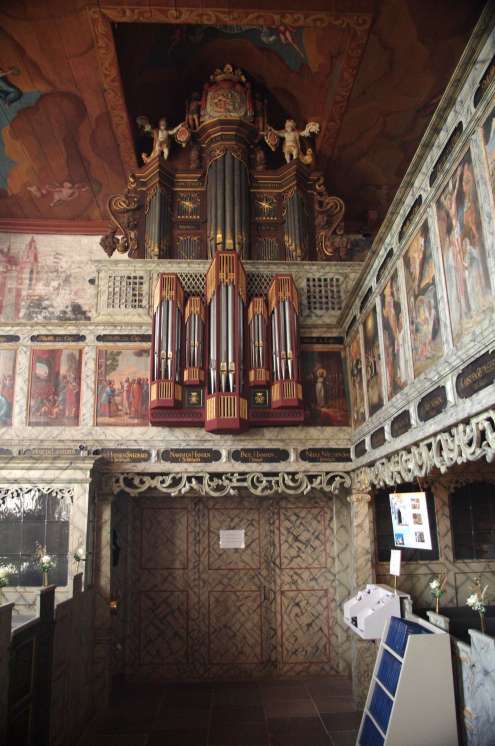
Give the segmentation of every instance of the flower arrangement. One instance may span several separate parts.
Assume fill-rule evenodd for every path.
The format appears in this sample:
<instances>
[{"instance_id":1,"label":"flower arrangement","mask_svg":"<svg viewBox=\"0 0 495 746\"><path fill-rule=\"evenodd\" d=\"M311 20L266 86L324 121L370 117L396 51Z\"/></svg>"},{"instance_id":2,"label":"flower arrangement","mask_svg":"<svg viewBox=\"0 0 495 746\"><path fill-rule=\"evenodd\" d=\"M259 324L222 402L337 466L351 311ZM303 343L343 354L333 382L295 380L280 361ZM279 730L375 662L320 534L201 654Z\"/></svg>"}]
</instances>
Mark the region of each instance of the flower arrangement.
<instances>
[{"instance_id":1,"label":"flower arrangement","mask_svg":"<svg viewBox=\"0 0 495 746\"><path fill-rule=\"evenodd\" d=\"M46 546L43 546L38 543L36 543L34 555L34 559L36 564L43 574L43 585L46 586L48 585L48 572L56 566L56 561L47 553Z\"/></svg>"},{"instance_id":2,"label":"flower arrangement","mask_svg":"<svg viewBox=\"0 0 495 746\"><path fill-rule=\"evenodd\" d=\"M79 566L80 562L85 562L86 560L86 555L84 547L80 546L75 551L73 555L73 559L76 563L76 572L79 572Z\"/></svg>"},{"instance_id":3,"label":"flower arrangement","mask_svg":"<svg viewBox=\"0 0 495 746\"><path fill-rule=\"evenodd\" d=\"M481 590L481 581L480 577L475 577L473 583L475 589L473 593L467 598L466 603L472 610L480 614L481 630L485 634L485 614L486 612L485 595L488 588L488 584Z\"/></svg>"},{"instance_id":4,"label":"flower arrangement","mask_svg":"<svg viewBox=\"0 0 495 746\"><path fill-rule=\"evenodd\" d=\"M435 610L438 615L439 611L439 604L441 596L445 593L444 587L447 580L447 575L445 575L442 580L442 577L433 578L430 582L429 585L432 595L435 599Z\"/></svg>"},{"instance_id":5,"label":"flower arrangement","mask_svg":"<svg viewBox=\"0 0 495 746\"><path fill-rule=\"evenodd\" d=\"M14 565L9 564L0 567L0 589L9 585L9 576L16 573L16 569Z\"/></svg>"}]
</instances>

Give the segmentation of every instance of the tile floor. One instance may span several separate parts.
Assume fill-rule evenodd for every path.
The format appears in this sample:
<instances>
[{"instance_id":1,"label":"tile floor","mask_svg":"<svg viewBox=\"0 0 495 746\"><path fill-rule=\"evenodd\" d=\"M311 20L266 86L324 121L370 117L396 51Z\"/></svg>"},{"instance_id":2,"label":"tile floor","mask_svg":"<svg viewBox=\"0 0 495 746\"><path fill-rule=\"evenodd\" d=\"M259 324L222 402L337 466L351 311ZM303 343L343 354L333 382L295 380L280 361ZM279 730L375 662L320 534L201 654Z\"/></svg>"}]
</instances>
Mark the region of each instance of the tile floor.
<instances>
[{"instance_id":1,"label":"tile floor","mask_svg":"<svg viewBox=\"0 0 495 746\"><path fill-rule=\"evenodd\" d=\"M114 688L109 709L99 718L78 746L354 746L361 715L353 704L350 681L344 677L333 676L323 678L285 681L279 680L256 682L217 682L134 686L117 683Z\"/></svg>"}]
</instances>

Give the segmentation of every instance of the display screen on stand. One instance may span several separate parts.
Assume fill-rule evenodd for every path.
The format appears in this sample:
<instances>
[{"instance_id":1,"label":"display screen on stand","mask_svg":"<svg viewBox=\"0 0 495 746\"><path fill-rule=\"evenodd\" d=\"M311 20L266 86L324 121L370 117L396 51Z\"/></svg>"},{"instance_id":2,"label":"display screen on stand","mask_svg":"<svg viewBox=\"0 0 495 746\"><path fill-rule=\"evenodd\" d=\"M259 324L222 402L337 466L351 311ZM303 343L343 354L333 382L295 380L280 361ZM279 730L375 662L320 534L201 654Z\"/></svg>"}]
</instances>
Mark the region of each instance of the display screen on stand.
<instances>
[{"instance_id":1,"label":"display screen on stand","mask_svg":"<svg viewBox=\"0 0 495 746\"><path fill-rule=\"evenodd\" d=\"M401 548L432 550L431 538L426 499L426 494L422 492L412 492L410 493L390 493L390 504L395 546Z\"/></svg>"}]
</instances>

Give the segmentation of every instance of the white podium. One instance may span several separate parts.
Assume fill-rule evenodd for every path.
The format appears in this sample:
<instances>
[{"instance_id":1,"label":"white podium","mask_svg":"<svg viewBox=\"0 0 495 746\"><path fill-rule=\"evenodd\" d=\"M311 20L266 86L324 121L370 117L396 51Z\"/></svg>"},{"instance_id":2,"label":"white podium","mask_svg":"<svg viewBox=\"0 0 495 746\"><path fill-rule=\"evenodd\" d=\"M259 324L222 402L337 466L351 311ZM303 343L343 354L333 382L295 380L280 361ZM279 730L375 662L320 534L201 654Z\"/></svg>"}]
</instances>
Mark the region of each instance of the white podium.
<instances>
[{"instance_id":1,"label":"white podium","mask_svg":"<svg viewBox=\"0 0 495 746\"><path fill-rule=\"evenodd\" d=\"M355 596L344 603L343 608L344 620L351 629L363 639L381 639L383 631L391 616L401 617L400 598L410 598L409 595L400 591L395 592L393 588L385 585L368 584L364 589L358 592Z\"/></svg>"}]
</instances>

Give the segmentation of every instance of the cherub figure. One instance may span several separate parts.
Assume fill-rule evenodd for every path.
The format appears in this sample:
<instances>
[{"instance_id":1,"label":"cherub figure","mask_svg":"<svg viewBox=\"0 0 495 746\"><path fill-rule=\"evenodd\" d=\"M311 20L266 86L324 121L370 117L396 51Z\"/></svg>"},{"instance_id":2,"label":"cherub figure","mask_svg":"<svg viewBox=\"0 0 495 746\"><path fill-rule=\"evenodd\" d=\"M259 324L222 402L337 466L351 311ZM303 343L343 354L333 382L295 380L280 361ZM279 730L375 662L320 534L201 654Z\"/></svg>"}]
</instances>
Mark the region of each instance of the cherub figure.
<instances>
[{"instance_id":1,"label":"cherub figure","mask_svg":"<svg viewBox=\"0 0 495 746\"><path fill-rule=\"evenodd\" d=\"M278 137L284 138L283 151L287 164L292 160L300 159L303 163L310 164L313 159L313 151L309 147L304 155L302 151L300 137L308 137L312 134L318 134L320 130L319 124L315 122L309 122L302 131L298 131L294 119L287 119L283 130L276 130L272 127L268 126L265 138L269 146L274 150L278 145ZM274 139L273 135L277 136Z\"/></svg>"},{"instance_id":2,"label":"cherub figure","mask_svg":"<svg viewBox=\"0 0 495 746\"><path fill-rule=\"evenodd\" d=\"M143 115L136 118L137 124L144 133L153 136L153 148L149 155L142 153L142 158L145 164L162 153L164 159L168 160L170 145L170 136L175 135L184 123L180 123L175 128L167 129L167 122L166 118L160 118L157 129L152 127L148 117Z\"/></svg>"}]
</instances>

